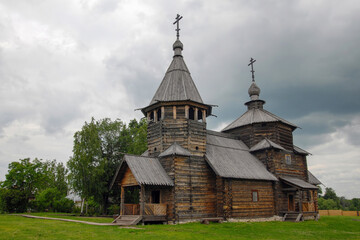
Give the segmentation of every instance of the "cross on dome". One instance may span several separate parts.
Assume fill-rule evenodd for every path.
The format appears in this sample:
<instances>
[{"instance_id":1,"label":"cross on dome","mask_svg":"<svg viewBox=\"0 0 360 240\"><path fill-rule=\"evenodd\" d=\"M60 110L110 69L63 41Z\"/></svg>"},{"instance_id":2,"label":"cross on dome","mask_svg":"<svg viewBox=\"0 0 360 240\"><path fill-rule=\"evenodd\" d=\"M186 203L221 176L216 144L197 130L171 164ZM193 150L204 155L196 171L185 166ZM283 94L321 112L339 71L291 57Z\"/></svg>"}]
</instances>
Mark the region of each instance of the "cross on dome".
<instances>
[{"instance_id":1,"label":"cross on dome","mask_svg":"<svg viewBox=\"0 0 360 240\"><path fill-rule=\"evenodd\" d=\"M177 15L175 19L177 20L172 24L177 24L177 28L175 30L177 33L177 39L179 39L179 33L180 29L179 26L179 22L183 17L178 14Z\"/></svg>"}]
</instances>

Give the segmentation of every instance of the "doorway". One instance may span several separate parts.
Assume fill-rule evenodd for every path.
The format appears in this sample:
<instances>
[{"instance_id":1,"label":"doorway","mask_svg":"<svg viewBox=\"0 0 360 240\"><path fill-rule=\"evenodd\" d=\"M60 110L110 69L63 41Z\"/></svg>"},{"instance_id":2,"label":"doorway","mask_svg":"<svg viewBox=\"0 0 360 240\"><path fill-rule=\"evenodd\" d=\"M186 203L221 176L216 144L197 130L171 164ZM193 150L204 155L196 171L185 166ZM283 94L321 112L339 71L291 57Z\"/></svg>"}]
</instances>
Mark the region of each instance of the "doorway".
<instances>
[{"instance_id":1,"label":"doorway","mask_svg":"<svg viewBox=\"0 0 360 240\"><path fill-rule=\"evenodd\" d=\"M288 197L288 211L295 211L295 205L294 196L293 194L289 194Z\"/></svg>"}]
</instances>

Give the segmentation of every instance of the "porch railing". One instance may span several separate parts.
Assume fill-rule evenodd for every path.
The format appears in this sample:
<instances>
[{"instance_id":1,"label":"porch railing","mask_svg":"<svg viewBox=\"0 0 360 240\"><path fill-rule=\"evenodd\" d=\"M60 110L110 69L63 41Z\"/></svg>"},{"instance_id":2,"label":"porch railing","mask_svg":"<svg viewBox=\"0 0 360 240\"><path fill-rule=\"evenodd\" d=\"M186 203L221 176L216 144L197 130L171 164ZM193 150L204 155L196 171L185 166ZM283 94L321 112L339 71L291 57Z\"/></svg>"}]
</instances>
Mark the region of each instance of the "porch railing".
<instances>
[{"instance_id":1,"label":"porch railing","mask_svg":"<svg viewBox=\"0 0 360 240\"><path fill-rule=\"evenodd\" d=\"M145 214L146 215L150 215L157 216L166 215L167 208L167 204L145 204L145 210L144 208ZM140 215L140 204L124 204L123 215Z\"/></svg>"},{"instance_id":2,"label":"porch railing","mask_svg":"<svg viewBox=\"0 0 360 240\"><path fill-rule=\"evenodd\" d=\"M312 202L305 202L303 203L302 204L302 208L303 212L315 212L315 204Z\"/></svg>"},{"instance_id":3,"label":"porch railing","mask_svg":"<svg viewBox=\"0 0 360 240\"><path fill-rule=\"evenodd\" d=\"M145 215L153 215L157 216L162 215L166 215L167 205L168 204L145 204Z\"/></svg>"},{"instance_id":4,"label":"porch railing","mask_svg":"<svg viewBox=\"0 0 360 240\"><path fill-rule=\"evenodd\" d=\"M140 215L140 205L138 204L124 204L123 215Z\"/></svg>"}]
</instances>

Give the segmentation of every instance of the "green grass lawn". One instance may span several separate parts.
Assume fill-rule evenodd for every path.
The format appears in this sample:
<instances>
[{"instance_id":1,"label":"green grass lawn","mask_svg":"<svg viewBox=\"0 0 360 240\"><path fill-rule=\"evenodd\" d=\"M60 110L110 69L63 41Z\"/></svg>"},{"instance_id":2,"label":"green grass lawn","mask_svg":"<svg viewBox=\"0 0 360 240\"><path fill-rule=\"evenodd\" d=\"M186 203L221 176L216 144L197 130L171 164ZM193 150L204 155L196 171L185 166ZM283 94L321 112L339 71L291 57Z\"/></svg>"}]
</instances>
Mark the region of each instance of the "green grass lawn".
<instances>
[{"instance_id":1,"label":"green grass lawn","mask_svg":"<svg viewBox=\"0 0 360 240\"><path fill-rule=\"evenodd\" d=\"M155 225L137 226L142 229L126 229L115 226L95 226L78 223L66 222L52 220L32 219L14 215L0 215L0 239L123 239L154 239L158 240L163 239L360 239L360 221L354 221L353 219L360 220L360 217L328 216L321 217L320 221L307 221L298 223L286 222L239 223L228 223L203 225L198 223L194 223L174 225ZM67 216L66 218L76 219L90 221L112 221L108 219L73 217ZM40 216L59 217L65 218L58 214L42 213L36 215Z\"/></svg>"}]
</instances>

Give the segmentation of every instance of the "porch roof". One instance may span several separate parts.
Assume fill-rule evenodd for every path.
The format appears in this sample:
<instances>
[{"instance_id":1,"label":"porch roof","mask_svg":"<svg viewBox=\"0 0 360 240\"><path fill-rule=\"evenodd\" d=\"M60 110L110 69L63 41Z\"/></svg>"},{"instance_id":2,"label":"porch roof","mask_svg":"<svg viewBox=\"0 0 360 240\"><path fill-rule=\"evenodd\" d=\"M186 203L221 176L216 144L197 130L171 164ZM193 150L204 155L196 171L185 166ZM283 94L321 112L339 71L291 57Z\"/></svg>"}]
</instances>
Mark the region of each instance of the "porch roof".
<instances>
[{"instance_id":1,"label":"porch roof","mask_svg":"<svg viewBox=\"0 0 360 240\"><path fill-rule=\"evenodd\" d=\"M174 186L173 182L167 174L157 158L144 156L131 155L125 154L122 162L118 168L115 175L110 188L111 189L114 184L116 180L119 176L121 167L126 163L130 169L135 178L139 185L151 185L170 186Z\"/></svg>"},{"instance_id":2,"label":"porch roof","mask_svg":"<svg viewBox=\"0 0 360 240\"><path fill-rule=\"evenodd\" d=\"M307 182L301 179L294 177L280 177L280 179L286 183L301 189L317 190L318 188L318 187Z\"/></svg>"}]
</instances>

